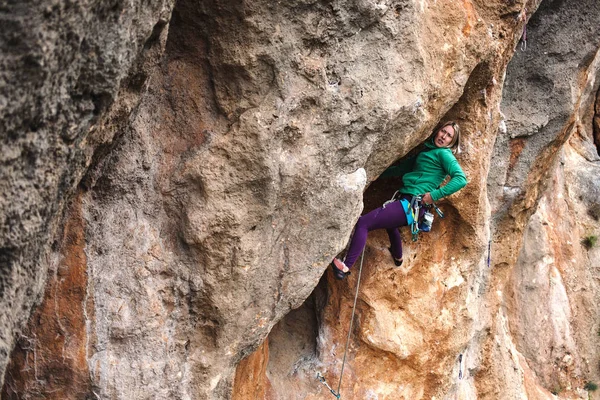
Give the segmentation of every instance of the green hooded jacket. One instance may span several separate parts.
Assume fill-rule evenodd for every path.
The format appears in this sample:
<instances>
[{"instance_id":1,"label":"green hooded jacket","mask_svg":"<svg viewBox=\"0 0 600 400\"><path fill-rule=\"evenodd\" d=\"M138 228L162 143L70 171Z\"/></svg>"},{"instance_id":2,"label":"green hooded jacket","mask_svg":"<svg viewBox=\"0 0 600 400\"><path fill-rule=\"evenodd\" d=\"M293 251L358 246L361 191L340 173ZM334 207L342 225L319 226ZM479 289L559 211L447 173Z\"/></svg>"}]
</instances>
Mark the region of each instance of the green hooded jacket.
<instances>
[{"instance_id":1,"label":"green hooded jacket","mask_svg":"<svg viewBox=\"0 0 600 400\"><path fill-rule=\"evenodd\" d=\"M442 198L454 193L464 187L467 183L467 179L458 162L452 152L449 148L439 148L430 140L425 143L425 149L415 156L403 161L398 165L389 168L380 176L385 177L402 176L403 185L399 190L402 194L419 195L430 193L433 201L437 201ZM439 187L447 176L451 176L450 181L442 187Z\"/></svg>"}]
</instances>

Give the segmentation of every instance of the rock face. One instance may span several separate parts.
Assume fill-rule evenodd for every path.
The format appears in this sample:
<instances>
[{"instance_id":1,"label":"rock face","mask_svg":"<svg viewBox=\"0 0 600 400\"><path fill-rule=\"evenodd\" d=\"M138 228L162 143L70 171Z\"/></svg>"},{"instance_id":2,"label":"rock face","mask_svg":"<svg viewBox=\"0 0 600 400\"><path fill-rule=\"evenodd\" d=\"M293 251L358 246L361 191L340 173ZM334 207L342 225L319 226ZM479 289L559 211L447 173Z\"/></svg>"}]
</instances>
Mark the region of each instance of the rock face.
<instances>
[{"instance_id":1,"label":"rock face","mask_svg":"<svg viewBox=\"0 0 600 400\"><path fill-rule=\"evenodd\" d=\"M44 299L32 315L28 325L19 336L18 346L11 359L11 367L8 371L9 376L3 389L2 399L18 399L25 395L40 397L68 399L84 399L91 391L88 362L88 333L86 327L89 318L93 316L94 305L88 301L87 284L87 267L85 251L84 221L81 211L81 200L79 196L74 199L68 213L70 217L64 228L60 258L55 267L49 270L49 278Z\"/></svg>"},{"instance_id":2,"label":"rock face","mask_svg":"<svg viewBox=\"0 0 600 400\"><path fill-rule=\"evenodd\" d=\"M516 54L507 69L502 101L476 85L483 80L474 73L459 104L449 113L473 117L474 121L499 107L501 121L481 130L485 138L494 138L499 127L486 186L478 176L490 155L475 152L490 151L492 143L469 137L461 162L469 172L470 185L442 207L451 215L416 246L408 243L409 256L402 268L396 270L388 253L386 232L372 232L367 247L358 305L358 326L353 330L341 392L348 398L553 398L555 393L564 398L587 398L584 382L598 382L597 285L594 277L598 263L596 247L584 248L597 234L597 171L598 155L593 138L593 122L597 85L599 31L590 28L599 11L597 3L570 4L547 2L542 4L528 25L530 39L527 50ZM326 375L329 384L336 390L357 277L341 285L330 278L326 305L314 311L320 321L318 335L312 338L318 349L297 357L291 364L269 356L265 386L280 389L266 398L288 398L285 388L298 387L298 398L323 398L329 391L315 380L317 370ZM271 333L268 344L291 348L290 332L297 317L290 314ZM381 205L394 182L375 182L365 194L365 211ZM581 40L575 52L570 40L574 34ZM491 208L478 196L488 190ZM485 239L489 235L490 253Z\"/></svg>"},{"instance_id":3,"label":"rock face","mask_svg":"<svg viewBox=\"0 0 600 400\"><path fill-rule=\"evenodd\" d=\"M333 256L342 250L362 209L369 211L391 196L398 182L376 178L382 171L428 137L435 125L450 118L460 121L464 151L458 158L471 183L441 205L447 216L415 244L406 239L405 265L394 269L384 232L372 232L365 252L357 314L341 391L350 398L551 398L554 391L568 398L585 397L584 382L598 380L596 268L599 250L590 244L598 229L598 153L594 143L599 34L595 24L600 10L594 1L542 3L530 21L528 50L512 56L525 23L538 6L536 2L504 1L431 2L350 0L268 2L179 0L173 9L169 2L42 6L37 14L54 22L55 12L72 16L72 25L39 25L31 33L27 7L10 12L6 18L22 30L22 42L3 30L3 74L22 74L23 85L5 85L3 99L16 99L21 92L39 99L1 102L3 134L1 251L4 349L12 348L13 336L45 283L46 294L20 334L4 379L3 398L219 399L270 398L316 399L331 395L314 377L319 370L333 387L337 383L358 274L341 283L322 273ZM568 45L575 32L582 43ZM94 34L82 33L87 20Z\"/></svg>"},{"instance_id":4,"label":"rock face","mask_svg":"<svg viewBox=\"0 0 600 400\"><path fill-rule=\"evenodd\" d=\"M123 112L122 119L126 119L144 86L143 60L169 19L172 2L167 0L145 1L48 1L4 2L0 7L0 144L0 267L0 371L4 371L15 334L27 319L33 303L42 293L48 270L57 266L51 259L57 255L61 235L58 230L64 208L97 151L99 156L118 133L118 113L113 114L112 129L99 129L121 86L120 107Z\"/></svg>"},{"instance_id":5,"label":"rock face","mask_svg":"<svg viewBox=\"0 0 600 400\"><path fill-rule=\"evenodd\" d=\"M497 360L494 366L486 363L495 375L497 370L514 371L509 380L522 383L516 386L513 396L523 388L534 398L547 398L549 392L568 398L584 398L588 395L581 390L586 381L597 382L599 378L597 346L597 283L593 277L599 261L593 249L586 250L581 244L587 236L597 235L599 225L590 215L598 200L592 196L598 191L595 168L598 160L598 152L593 143L593 120L597 92L599 31L585 26L594 19L600 10L595 2L568 5L556 2L543 3L529 23L530 30L538 39L529 44L527 52L516 54L508 68L502 109L505 113L507 130L499 134L494 154L498 168L490 173L489 191L495 218L491 221L495 228L493 252L503 257L495 264L507 274L497 281L496 290L503 293L498 299L498 317L494 323L499 341L512 349L513 358L499 357L498 349L489 345L489 358ZM490 378L479 379L479 385L491 388ZM572 40L574 29L579 29L576 42ZM522 114L532 116L527 121Z\"/></svg>"}]
</instances>

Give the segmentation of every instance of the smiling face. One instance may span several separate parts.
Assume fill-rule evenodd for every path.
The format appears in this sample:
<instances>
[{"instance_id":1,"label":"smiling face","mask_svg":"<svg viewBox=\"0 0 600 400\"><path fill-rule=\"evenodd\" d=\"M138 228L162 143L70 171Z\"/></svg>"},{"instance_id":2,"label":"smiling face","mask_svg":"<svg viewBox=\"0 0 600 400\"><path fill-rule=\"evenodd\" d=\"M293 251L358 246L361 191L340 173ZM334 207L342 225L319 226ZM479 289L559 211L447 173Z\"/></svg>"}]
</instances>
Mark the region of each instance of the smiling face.
<instances>
[{"instance_id":1,"label":"smiling face","mask_svg":"<svg viewBox=\"0 0 600 400\"><path fill-rule=\"evenodd\" d=\"M454 134L455 136L455 131L452 125L446 125L439 130L436 134L434 140L434 144L438 147L447 147L453 142Z\"/></svg>"}]
</instances>

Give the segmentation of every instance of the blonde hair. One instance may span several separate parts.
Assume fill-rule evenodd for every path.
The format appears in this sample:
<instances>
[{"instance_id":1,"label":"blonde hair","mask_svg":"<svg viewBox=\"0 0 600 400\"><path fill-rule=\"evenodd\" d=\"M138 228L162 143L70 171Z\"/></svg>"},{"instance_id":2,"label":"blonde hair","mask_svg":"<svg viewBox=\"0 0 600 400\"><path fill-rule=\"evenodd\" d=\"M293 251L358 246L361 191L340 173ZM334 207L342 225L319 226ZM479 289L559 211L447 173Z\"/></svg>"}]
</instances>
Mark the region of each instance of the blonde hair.
<instances>
[{"instance_id":1,"label":"blonde hair","mask_svg":"<svg viewBox=\"0 0 600 400\"><path fill-rule=\"evenodd\" d=\"M453 154L461 153L460 146L460 128L457 122L453 121L447 121L434 130L432 137L434 137L440 129L442 129L447 126L451 126L454 131L454 135L451 142L447 147L450 148Z\"/></svg>"}]
</instances>

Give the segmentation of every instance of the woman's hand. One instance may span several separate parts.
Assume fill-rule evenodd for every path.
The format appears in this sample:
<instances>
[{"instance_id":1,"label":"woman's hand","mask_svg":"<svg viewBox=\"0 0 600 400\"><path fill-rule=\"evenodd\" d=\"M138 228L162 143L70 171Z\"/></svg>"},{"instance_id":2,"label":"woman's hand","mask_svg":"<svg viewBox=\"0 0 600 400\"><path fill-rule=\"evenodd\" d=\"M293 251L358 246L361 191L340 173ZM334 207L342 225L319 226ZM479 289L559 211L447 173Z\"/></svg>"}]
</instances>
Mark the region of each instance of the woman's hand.
<instances>
[{"instance_id":1,"label":"woman's hand","mask_svg":"<svg viewBox=\"0 0 600 400\"><path fill-rule=\"evenodd\" d=\"M433 202L433 200L429 192L425 194L422 199L425 204L428 205L432 204Z\"/></svg>"}]
</instances>

